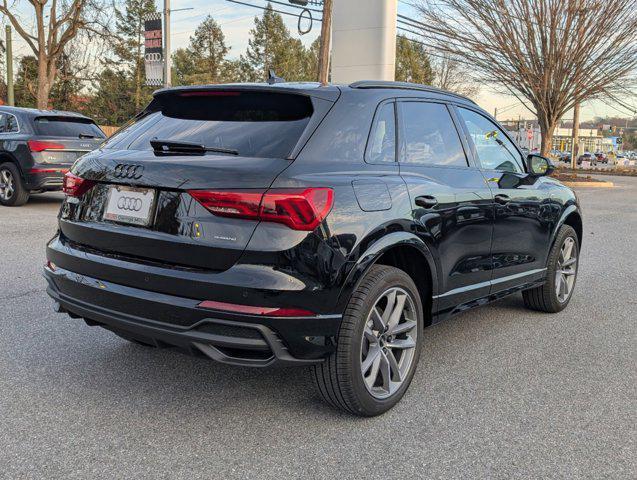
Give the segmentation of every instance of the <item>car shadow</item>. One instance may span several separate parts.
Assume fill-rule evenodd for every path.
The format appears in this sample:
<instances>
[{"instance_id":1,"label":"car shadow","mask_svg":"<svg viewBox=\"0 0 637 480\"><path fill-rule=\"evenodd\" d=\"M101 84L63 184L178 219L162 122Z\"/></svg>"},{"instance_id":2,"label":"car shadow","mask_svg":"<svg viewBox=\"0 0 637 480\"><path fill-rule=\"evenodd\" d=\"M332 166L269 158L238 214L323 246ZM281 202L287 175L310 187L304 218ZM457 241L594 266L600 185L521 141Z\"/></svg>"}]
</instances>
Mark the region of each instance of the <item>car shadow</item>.
<instances>
[{"instance_id":1,"label":"car shadow","mask_svg":"<svg viewBox=\"0 0 637 480\"><path fill-rule=\"evenodd\" d=\"M172 348L160 349L133 344L97 327L91 327L89 331L82 332L81 336L91 340L77 352L73 368L66 372L82 402L92 401L116 405L122 402L134 407L141 405L149 412L166 410L179 413L187 418L202 415L212 418L234 415L250 415L257 411L262 415L283 416L287 415L300 416L310 414L328 418L341 418L353 421L365 421L336 410L324 403L316 389L310 368L288 367L248 368L221 364L203 357L192 357ZM450 354L450 350L462 350L469 346L462 343L474 338L468 331L479 329L482 335L495 335L502 323L520 322L520 312L525 311L521 296L517 295L497 302L493 305L463 313L425 330L425 342L418 370L412 386L417 395L427 394L427 370L435 359ZM408 402L402 402L395 409L407 408Z\"/></svg>"},{"instance_id":2,"label":"car shadow","mask_svg":"<svg viewBox=\"0 0 637 480\"><path fill-rule=\"evenodd\" d=\"M46 192L48 193L35 194L31 194L28 201L27 205L36 205L57 204L61 204L64 199L64 195L60 192Z\"/></svg>"}]
</instances>

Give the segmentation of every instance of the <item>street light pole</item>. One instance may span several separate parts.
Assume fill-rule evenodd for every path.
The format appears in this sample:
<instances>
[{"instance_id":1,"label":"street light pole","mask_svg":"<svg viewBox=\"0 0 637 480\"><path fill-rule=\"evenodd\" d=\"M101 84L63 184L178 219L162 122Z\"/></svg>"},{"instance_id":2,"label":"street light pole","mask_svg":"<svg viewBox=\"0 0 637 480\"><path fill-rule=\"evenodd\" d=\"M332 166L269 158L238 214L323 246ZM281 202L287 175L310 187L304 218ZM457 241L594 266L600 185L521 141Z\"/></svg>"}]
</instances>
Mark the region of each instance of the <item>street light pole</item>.
<instances>
[{"instance_id":1,"label":"street light pole","mask_svg":"<svg viewBox=\"0 0 637 480\"><path fill-rule=\"evenodd\" d=\"M164 0L164 69L164 87L171 87L171 55L170 32L170 0Z\"/></svg>"}]
</instances>

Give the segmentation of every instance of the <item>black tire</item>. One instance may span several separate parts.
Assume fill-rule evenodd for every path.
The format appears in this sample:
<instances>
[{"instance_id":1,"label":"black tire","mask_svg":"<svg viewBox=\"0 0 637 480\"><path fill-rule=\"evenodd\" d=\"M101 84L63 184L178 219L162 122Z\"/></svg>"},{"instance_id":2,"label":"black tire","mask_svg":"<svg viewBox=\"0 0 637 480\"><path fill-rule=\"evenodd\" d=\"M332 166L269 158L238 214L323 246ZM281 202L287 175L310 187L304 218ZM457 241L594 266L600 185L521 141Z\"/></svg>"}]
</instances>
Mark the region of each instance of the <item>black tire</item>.
<instances>
[{"instance_id":1,"label":"black tire","mask_svg":"<svg viewBox=\"0 0 637 480\"><path fill-rule=\"evenodd\" d=\"M563 301L559 300L556 290L556 272L562 246L568 238L572 238L576 244L574 246L577 257L579 257L579 242L577 234L571 226L567 225L563 225L558 232L555 242L549 254L547 269L547 280L543 285L529 290L523 291L523 298L526 307L533 310L549 313L556 313L562 311L569 304L577 277L578 261L575 265L575 278L573 286L567 298Z\"/></svg>"},{"instance_id":2,"label":"black tire","mask_svg":"<svg viewBox=\"0 0 637 480\"><path fill-rule=\"evenodd\" d=\"M19 170L16 165L10 162L7 162L0 164L0 183L2 183L4 177L3 173L7 172L12 180L13 190L9 198L5 198L3 194L0 194L0 204L4 206L12 206L12 207L25 205L29 198L29 192L25 187Z\"/></svg>"},{"instance_id":3,"label":"black tire","mask_svg":"<svg viewBox=\"0 0 637 480\"><path fill-rule=\"evenodd\" d=\"M377 264L371 268L355 290L346 309L339 332L336 352L329 357L325 362L312 367L315 380L319 391L325 401L334 407L359 416L374 416L382 414L399 402L411 382L417 366L422 345L423 317L422 303L416 286L408 274L397 268ZM366 326L368 317L377 300L389 289L397 287L407 292L413 301L417 325L415 350L408 370L400 387L392 394L386 398L378 399L368 391L361 373L361 348L363 332Z\"/></svg>"}]
</instances>

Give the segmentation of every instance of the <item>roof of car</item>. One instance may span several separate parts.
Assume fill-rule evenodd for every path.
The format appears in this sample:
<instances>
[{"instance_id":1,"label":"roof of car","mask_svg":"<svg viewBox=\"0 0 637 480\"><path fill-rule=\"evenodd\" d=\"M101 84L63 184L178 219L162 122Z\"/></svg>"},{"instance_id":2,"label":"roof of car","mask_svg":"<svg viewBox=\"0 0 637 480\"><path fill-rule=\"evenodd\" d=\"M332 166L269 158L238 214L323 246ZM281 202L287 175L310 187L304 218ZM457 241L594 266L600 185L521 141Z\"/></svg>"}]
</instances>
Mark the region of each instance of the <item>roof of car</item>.
<instances>
[{"instance_id":1,"label":"roof of car","mask_svg":"<svg viewBox=\"0 0 637 480\"><path fill-rule=\"evenodd\" d=\"M75 112L59 110L48 110L31 108L17 107L4 105L0 107L0 111L9 113L18 114L24 115L32 117L43 116L57 116L74 117L88 119L90 118L80 113Z\"/></svg>"},{"instance_id":2,"label":"roof of car","mask_svg":"<svg viewBox=\"0 0 637 480\"><path fill-rule=\"evenodd\" d=\"M349 87L357 89L387 89L417 91L429 92L461 99L475 104L475 102L469 98L459 94L441 89L432 86L407 82L388 81L368 80L362 80L350 84Z\"/></svg>"}]
</instances>

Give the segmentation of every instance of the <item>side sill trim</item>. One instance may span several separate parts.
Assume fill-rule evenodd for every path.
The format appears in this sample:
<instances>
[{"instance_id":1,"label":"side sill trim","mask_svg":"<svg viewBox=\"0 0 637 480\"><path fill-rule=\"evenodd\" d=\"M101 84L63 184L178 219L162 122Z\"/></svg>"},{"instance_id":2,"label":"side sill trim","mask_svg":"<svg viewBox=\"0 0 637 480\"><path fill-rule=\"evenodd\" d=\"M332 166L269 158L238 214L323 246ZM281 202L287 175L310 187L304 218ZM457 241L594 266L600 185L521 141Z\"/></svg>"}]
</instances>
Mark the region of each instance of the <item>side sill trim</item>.
<instances>
[{"instance_id":1,"label":"side sill trim","mask_svg":"<svg viewBox=\"0 0 637 480\"><path fill-rule=\"evenodd\" d=\"M503 277L488 281L478 283L463 287L457 288L433 297L435 299L441 298L474 290L493 286L502 283L532 275L535 275L543 272L547 270L547 268L540 268Z\"/></svg>"}]
</instances>

